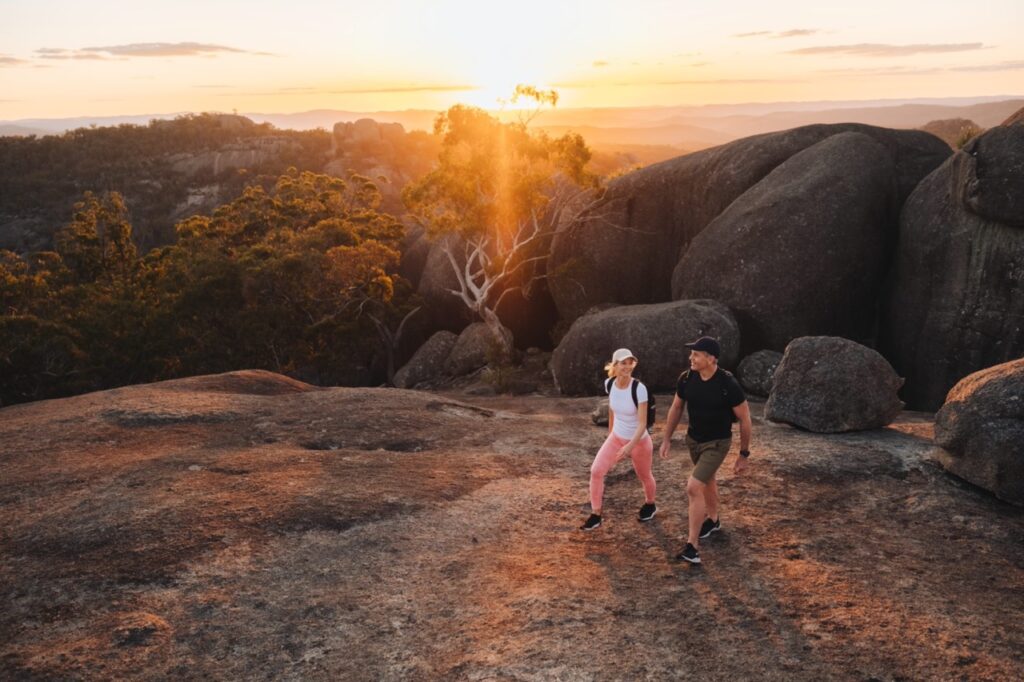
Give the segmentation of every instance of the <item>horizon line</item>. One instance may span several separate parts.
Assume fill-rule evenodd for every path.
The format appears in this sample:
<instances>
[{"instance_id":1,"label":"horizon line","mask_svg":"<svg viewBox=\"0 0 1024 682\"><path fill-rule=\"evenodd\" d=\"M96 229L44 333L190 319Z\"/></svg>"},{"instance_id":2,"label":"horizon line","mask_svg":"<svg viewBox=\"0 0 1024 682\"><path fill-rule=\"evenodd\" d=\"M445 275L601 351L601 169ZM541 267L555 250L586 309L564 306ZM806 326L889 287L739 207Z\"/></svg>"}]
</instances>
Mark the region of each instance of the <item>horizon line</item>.
<instances>
[{"instance_id":1,"label":"horizon line","mask_svg":"<svg viewBox=\"0 0 1024 682\"><path fill-rule=\"evenodd\" d=\"M966 100L1007 101L1024 98L1023 94L933 96L929 97L815 100L754 101L735 103L680 104L676 105L657 104L628 106L610 106L564 107L547 110L547 112L618 110L695 109L715 107L746 107L776 105L793 105L878 103L882 106L901 106L914 103L925 104L929 102L949 100ZM389 114L423 112L441 112L449 108L416 108L359 110L339 108L322 107L289 112L280 111L276 112L200 110L188 110L158 113L131 113L96 115L84 114L70 116L50 117L39 116L14 119L0 119L0 124L16 124L32 121L69 121L83 119L151 118L151 120L164 119L187 115L205 114L249 116L296 116L326 112L341 112L355 114ZM489 112L501 112L500 108L477 107ZM880 104L886 102L896 103L891 105Z\"/></svg>"}]
</instances>

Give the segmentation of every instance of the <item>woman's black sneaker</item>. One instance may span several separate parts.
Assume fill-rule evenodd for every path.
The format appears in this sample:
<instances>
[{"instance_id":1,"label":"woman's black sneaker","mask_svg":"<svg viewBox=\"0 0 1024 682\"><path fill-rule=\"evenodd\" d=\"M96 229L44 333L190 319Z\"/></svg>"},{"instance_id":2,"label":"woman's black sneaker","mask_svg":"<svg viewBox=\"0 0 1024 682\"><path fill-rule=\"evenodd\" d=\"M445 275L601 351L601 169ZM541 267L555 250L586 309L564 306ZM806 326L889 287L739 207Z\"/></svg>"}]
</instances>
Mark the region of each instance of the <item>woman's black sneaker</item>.
<instances>
[{"instance_id":1,"label":"woman's black sneaker","mask_svg":"<svg viewBox=\"0 0 1024 682\"><path fill-rule=\"evenodd\" d=\"M580 528L584 531L591 531L601 526L602 520L602 516L595 514L591 514L586 521Z\"/></svg>"},{"instance_id":2,"label":"woman's black sneaker","mask_svg":"<svg viewBox=\"0 0 1024 682\"><path fill-rule=\"evenodd\" d=\"M651 521L657 512L657 506L653 503L645 503L640 509L638 513L638 520L641 522Z\"/></svg>"},{"instance_id":3,"label":"woman's black sneaker","mask_svg":"<svg viewBox=\"0 0 1024 682\"><path fill-rule=\"evenodd\" d=\"M690 543L686 543L684 550L676 556L677 560L684 561L695 564L701 563L699 553L695 547Z\"/></svg>"},{"instance_id":4,"label":"woman's black sneaker","mask_svg":"<svg viewBox=\"0 0 1024 682\"><path fill-rule=\"evenodd\" d=\"M721 530L720 519L713 521L709 518L704 520L704 521L700 529L699 538L704 539L708 537L712 534Z\"/></svg>"}]
</instances>

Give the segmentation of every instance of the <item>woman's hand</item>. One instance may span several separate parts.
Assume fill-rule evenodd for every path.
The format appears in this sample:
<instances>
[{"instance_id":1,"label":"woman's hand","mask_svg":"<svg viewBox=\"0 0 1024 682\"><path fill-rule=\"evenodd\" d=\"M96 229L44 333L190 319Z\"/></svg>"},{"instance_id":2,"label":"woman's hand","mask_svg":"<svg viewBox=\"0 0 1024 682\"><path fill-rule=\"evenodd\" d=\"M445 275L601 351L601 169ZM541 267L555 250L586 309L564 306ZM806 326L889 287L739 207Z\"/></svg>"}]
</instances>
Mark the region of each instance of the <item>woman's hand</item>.
<instances>
[{"instance_id":1,"label":"woman's hand","mask_svg":"<svg viewBox=\"0 0 1024 682\"><path fill-rule=\"evenodd\" d=\"M624 458L630 455L633 448L632 443L628 443L621 448L620 448L617 454L616 458L616 462L620 461Z\"/></svg>"}]
</instances>

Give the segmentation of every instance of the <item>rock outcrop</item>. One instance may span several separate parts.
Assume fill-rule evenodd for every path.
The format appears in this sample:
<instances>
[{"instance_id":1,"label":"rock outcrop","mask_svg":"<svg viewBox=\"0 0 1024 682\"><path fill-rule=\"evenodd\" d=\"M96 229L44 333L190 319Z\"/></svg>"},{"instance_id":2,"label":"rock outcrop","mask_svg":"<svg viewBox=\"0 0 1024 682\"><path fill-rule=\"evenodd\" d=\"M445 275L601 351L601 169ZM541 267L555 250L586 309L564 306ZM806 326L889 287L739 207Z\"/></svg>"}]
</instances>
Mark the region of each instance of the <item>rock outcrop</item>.
<instances>
[{"instance_id":1,"label":"rock outcrop","mask_svg":"<svg viewBox=\"0 0 1024 682\"><path fill-rule=\"evenodd\" d=\"M632 306L619 306L577 318L552 355L551 368L556 385L564 395L595 395L603 393L602 381L606 378L603 368L617 348L628 347L639 360L635 375L656 391L674 388L679 374L689 366L689 351L684 344L706 334L720 339L723 354L719 364L728 369L735 366L740 342L737 324L729 309L716 301L696 300Z\"/></svg>"},{"instance_id":2,"label":"rock outcrop","mask_svg":"<svg viewBox=\"0 0 1024 682\"><path fill-rule=\"evenodd\" d=\"M883 318L880 348L907 381L904 397L914 409L937 410L954 384L971 373L1024 355L1024 220L1024 126L996 127L979 136L923 181L908 200L903 210L891 292Z\"/></svg>"},{"instance_id":3,"label":"rock outcrop","mask_svg":"<svg viewBox=\"0 0 1024 682\"><path fill-rule=\"evenodd\" d=\"M744 354L765 348L780 351L794 338L813 335L832 335L861 340L870 337L874 330L877 306L891 245L896 241L897 213L892 209L899 203L893 195L895 166L884 146L861 132L843 132L830 137L792 156L741 196L692 240L673 277L673 295L682 299L711 298L730 306L740 325Z\"/></svg>"},{"instance_id":4,"label":"rock outcrop","mask_svg":"<svg viewBox=\"0 0 1024 682\"><path fill-rule=\"evenodd\" d=\"M570 322L598 303L611 302L632 304L664 301L670 299L672 273L691 240L741 195L793 155L836 134L855 131L870 136L885 148L896 168L894 212L919 181L951 154L949 148L936 137L920 131L898 131L856 124L806 126L782 132L755 136L659 163L618 178L609 184L605 205L579 224L562 226L552 246L549 274L552 296L562 318Z\"/></svg>"},{"instance_id":5,"label":"rock outcrop","mask_svg":"<svg viewBox=\"0 0 1024 682\"><path fill-rule=\"evenodd\" d=\"M445 371L452 376L461 376L470 373L487 365L494 355L500 352L495 338L486 324L481 321L468 326L460 333L445 362ZM510 331L503 327L502 331L506 347L512 347L512 336Z\"/></svg>"},{"instance_id":6,"label":"rock outcrop","mask_svg":"<svg viewBox=\"0 0 1024 682\"><path fill-rule=\"evenodd\" d=\"M417 293L423 298L426 317L435 328L458 332L477 319L460 298L451 291L459 291L459 283L445 250L445 244L453 244L452 252L459 267L464 265L464 250L458 237L450 235L431 241L425 235L414 243L408 258L403 257L403 267L408 267L409 274L414 274L422 257L423 261L419 274ZM537 347L547 349L552 348L551 331L559 317L544 279L526 282L533 273L525 267L502 285L513 289L506 294L492 294L492 300L498 303L496 313L504 326L512 332L515 347L522 349Z\"/></svg>"},{"instance_id":7,"label":"rock outcrop","mask_svg":"<svg viewBox=\"0 0 1024 682\"><path fill-rule=\"evenodd\" d=\"M396 372L394 379L394 385L399 388L413 388L421 382L429 382L440 378L445 373L445 363L456 343L458 336L451 332L442 330L434 334L422 345L418 348L408 363Z\"/></svg>"},{"instance_id":8,"label":"rock outcrop","mask_svg":"<svg viewBox=\"0 0 1024 682\"><path fill-rule=\"evenodd\" d=\"M802 337L789 344L775 373L773 389L765 407L765 416L772 421L788 423L816 433L833 433L881 428L891 423L904 407L897 394L903 382L886 360L876 351L846 339L835 337Z\"/></svg>"},{"instance_id":9,"label":"rock outcrop","mask_svg":"<svg viewBox=\"0 0 1024 682\"><path fill-rule=\"evenodd\" d=\"M752 469L736 478L729 460L719 473L728 531L700 548L707 570L672 561L687 530L685 481L692 467L678 430L674 454L655 463L660 514L648 525L633 520L643 495L627 460L606 477L606 523L587 536L576 530L586 515L587 467L608 433L588 418L597 399L526 395L453 398L450 393L371 388L314 388L268 373L239 373L138 386L0 409L0 680L184 679L233 680L536 680L675 679L698 664L702 679L767 680L1022 679L1024 512L950 481L948 474L922 461L931 452L930 419L905 412L891 429L837 437L762 425L760 403L751 404L755 426ZM729 646L708 646L708 629Z\"/></svg>"},{"instance_id":10,"label":"rock outcrop","mask_svg":"<svg viewBox=\"0 0 1024 682\"><path fill-rule=\"evenodd\" d=\"M760 350L744 358L739 364L736 374L737 378L744 389L751 394L764 397L770 395L774 381L774 374L784 355L780 352L768 350Z\"/></svg>"},{"instance_id":11,"label":"rock outcrop","mask_svg":"<svg viewBox=\"0 0 1024 682\"><path fill-rule=\"evenodd\" d=\"M1003 500L1024 506L1024 358L972 373L957 383L949 393L945 403L936 415L935 440L944 449L939 451L939 460L951 473L990 491Z\"/></svg>"},{"instance_id":12,"label":"rock outcrop","mask_svg":"<svg viewBox=\"0 0 1024 682\"><path fill-rule=\"evenodd\" d=\"M456 263L461 267L463 262L457 259L462 252L461 242L452 234L433 241L427 241L427 252L420 276L417 291L424 301L425 316L435 328L459 332L473 321L473 314L459 297L451 292L459 290L459 283L448 257L444 249L445 244L453 244L452 251L457 258Z\"/></svg>"},{"instance_id":13,"label":"rock outcrop","mask_svg":"<svg viewBox=\"0 0 1024 682\"><path fill-rule=\"evenodd\" d=\"M332 139L332 152L336 155L340 155L357 150L361 152L377 155L390 155L394 153L394 146L405 134L404 127L399 123L381 123L369 118L363 118L353 122L339 122L334 125Z\"/></svg>"},{"instance_id":14,"label":"rock outcrop","mask_svg":"<svg viewBox=\"0 0 1024 682\"><path fill-rule=\"evenodd\" d=\"M280 156L290 151L300 150L300 146L296 141L282 137L254 137L243 141L226 145L220 148L198 153L181 153L168 156L167 160L172 170L185 175L193 176L202 173L210 173L215 176L226 171L244 168L253 169L278 160Z\"/></svg>"}]
</instances>

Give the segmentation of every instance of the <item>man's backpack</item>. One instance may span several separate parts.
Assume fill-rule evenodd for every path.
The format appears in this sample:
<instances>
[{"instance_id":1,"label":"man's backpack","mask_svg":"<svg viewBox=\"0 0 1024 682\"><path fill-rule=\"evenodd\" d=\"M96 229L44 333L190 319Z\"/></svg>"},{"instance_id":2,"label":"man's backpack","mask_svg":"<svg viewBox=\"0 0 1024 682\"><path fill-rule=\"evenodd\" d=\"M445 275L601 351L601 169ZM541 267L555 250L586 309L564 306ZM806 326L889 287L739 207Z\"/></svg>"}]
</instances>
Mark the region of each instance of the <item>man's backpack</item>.
<instances>
[{"instance_id":1,"label":"man's backpack","mask_svg":"<svg viewBox=\"0 0 1024 682\"><path fill-rule=\"evenodd\" d=\"M691 371L692 370L686 369L680 376L680 381L684 382L688 381ZM716 381L718 381L723 397L728 397L728 393L727 390L723 384L721 378ZM721 370L719 370L724 377L730 377L733 375L726 370ZM734 423L739 421L734 411L731 416ZM718 375L716 372L716 378Z\"/></svg>"},{"instance_id":2,"label":"man's backpack","mask_svg":"<svg viewBox=\"0 0 1024 682\"><path fill-rule=\"evenodd\" d=\"M649 388L648 390L647 426L646 424L647 432L652 432L656 415L656 398ZM638 397L638 388L640 381L634 378L631 381L631 396L635 406L638 408L639 404ZM605 391L610 394L610 390L615 379L614 377L609 377L605 382Z\"/></svg>"}]
</instances>

